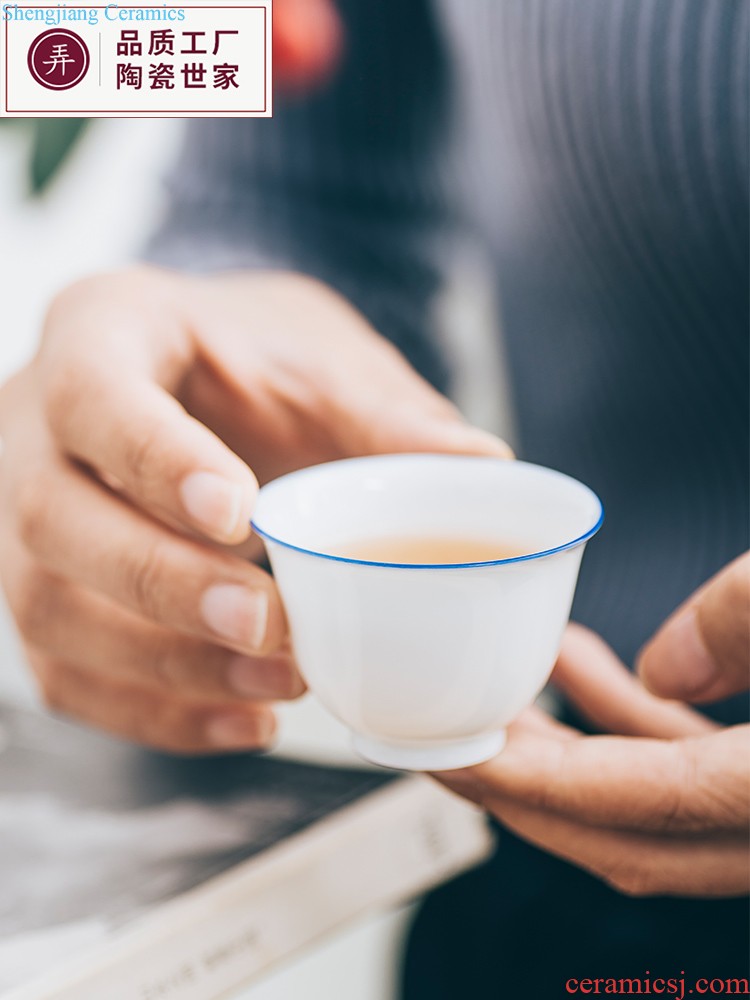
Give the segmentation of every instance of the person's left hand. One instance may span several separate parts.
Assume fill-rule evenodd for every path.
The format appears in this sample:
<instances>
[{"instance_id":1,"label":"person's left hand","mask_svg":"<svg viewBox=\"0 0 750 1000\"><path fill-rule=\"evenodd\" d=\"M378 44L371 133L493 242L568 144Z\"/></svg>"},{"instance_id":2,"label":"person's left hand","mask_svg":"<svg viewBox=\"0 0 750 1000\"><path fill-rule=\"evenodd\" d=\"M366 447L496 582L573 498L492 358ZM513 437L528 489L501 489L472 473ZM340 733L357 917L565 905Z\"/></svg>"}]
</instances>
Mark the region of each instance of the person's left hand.
<instances>
[{"instance_id":1,"label":"person's left hand","mask_svg":"<svg viewBox=\"0 0 750 1000\"><path fill-rule=\"evenodd\" d=\"M666 622L640 655L639 669L644 685L629 673L613 652L595 633L574 624L568 628L552 679L570 701L598 729L618 735L585 736L532 707L510 729L507 747L496 758L479 766L435 775L444 785L483 806L520 837L600 877L620 891L634 895L729 896L749 891L750 724L721 728L683 704L665 698L705 703L745 690L749 687L750 553L738 559L702 588Z\"/></svg>"}]
</instances>

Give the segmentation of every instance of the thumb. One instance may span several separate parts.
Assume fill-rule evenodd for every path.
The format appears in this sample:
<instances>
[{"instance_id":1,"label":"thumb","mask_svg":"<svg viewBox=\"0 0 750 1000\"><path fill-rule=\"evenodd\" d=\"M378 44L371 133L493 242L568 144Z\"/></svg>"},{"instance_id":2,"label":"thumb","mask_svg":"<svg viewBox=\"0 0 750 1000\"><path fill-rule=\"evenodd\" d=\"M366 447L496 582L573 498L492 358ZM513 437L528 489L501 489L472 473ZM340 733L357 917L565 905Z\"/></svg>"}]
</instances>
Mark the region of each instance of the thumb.
<instances>
[{"instance_id":1,"label":"thumb","mask_svg":"<svg viewBox=\"0 0 750 1000\"><path fill-rule=\"evenodd\" d=\"M659 696L700 703L714 701L748 689L750 685L750 552L734 561L699 590L669 618L641 652L638 667L642 681L651 691Z\"/></svg>"}]
</instances>

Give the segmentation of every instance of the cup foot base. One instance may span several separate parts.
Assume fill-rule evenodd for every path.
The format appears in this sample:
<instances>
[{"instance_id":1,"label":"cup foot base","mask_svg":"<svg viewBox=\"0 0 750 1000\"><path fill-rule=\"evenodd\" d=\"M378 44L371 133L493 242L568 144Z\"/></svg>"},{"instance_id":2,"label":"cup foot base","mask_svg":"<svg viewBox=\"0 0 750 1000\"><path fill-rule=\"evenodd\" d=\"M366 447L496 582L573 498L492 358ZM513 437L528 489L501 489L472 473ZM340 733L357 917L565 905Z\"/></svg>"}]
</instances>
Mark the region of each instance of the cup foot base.
<instances>
[{"instance_id":1,"label":"cup foot base","mask_svg":"<svg viewBox=\"0 0 750 1000\"><path fill-rule=\"evenodd\" d=\"M448 743L401 744L385 742L358 734L353 734L353 745L356 752L367 761L392 769L414 771L436 771L463 768L484 762L499 753L506 744L506 731L501 731L464 740L452 741Z\"/></svg>"}]
</instances>

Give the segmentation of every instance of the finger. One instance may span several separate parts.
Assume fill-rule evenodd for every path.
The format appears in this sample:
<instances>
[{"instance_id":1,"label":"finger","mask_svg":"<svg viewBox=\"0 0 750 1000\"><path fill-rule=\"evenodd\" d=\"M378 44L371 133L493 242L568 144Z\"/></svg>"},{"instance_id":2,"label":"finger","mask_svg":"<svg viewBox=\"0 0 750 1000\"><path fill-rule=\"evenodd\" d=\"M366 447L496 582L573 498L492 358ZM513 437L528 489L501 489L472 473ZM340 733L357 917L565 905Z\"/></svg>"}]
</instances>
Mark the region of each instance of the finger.
<instances>
[{"instance_id":1,"label":"finger","mask_svg":"<svg viewBox=\"0 0 750 1000\"><path fill-rule=\"evenodd\" d=\"M223 338L220 342L208 332L218 311L234 301L240 310L249 293L246 277L224 278L220 291L203 287L195 321L215 378L186 381L183 392L192 413L204 414L241 456L251 455L253 469L264 482L302 464L334 458L409 451L452 452L512 458L511 449L500 439L467 423L454 406L413 369L400 352L376 333L348 303L329 288L309 279L267 275L252 291L254 308L261 321L252 332L262 357L282 379L271 380L284 391L268 392L262 366ZM303 371L294 352L275 332L287 322L293 329L303 317L313 317L321 357L342 355L348 377L341 379L339 369L309 361ZM300 405L315 416L301 427ZM262 437L256 432L259 425L265 428ZM289 406L290 397L299 405Z\"/></svg>"},{"instance_id":2,"label":"finger","mask_svg":"<svg viewBox=\"0 0 750 1000\"><path fill-rule=\"evenodd\" d=\"M525 840L601 878L617 890L633 896L669 895L710 897L739 896L748 892L750 874L747 847L745 838L715 837L700 839L668 839L596 828L497 797L484 803L504 824Z\"/></svg>"},{"instance_id":3,"label":"finger","mask_svg":"<svg viewBox=\"0 0 750 1000\"><path fill-rule=\"evenodd\" d=\"M225 645L240 652L266 655L279 647L287 633L280 597L270 576L256 566L177 535L148 518L68 464L46 462L37 470L29 470L18 497L19 535L30 553L52 573L74 580L85 587L105 595L144 618L180 632Z\"/></svg>"},{"instance_id":4,"label":"finger","mask_svg":"<svg viewBox=\"0 0 750 1000\"><path fill-rule=\"evenodd\" d=\"M361 452L376 454L384 452L427 452L467 454L512 459L514 454L510 446L496 435L468 423L454 406L428 386L422 387L420 377L409 371L403 377L409 388L400 398L385 400L374 399L369 402L381 408L363 423Z\"/></svg>"},{"instance_id":5,"label":"finger","mask_svg":"<svg viewBox=\"0 0 750 1000\"><path fill-rule=\"evenodd\" d=\"M657 695L701 703L715 701L746 690L750 685L750 554L746 554L733 562L704 586L664 624L640 654L638 669L644 684Z\"/></svg>"},{"instance_id":6,"label":"finger","mask_svg":"<svg viewBox=\"0 0 750 1000\"><path fill-rule=\"evenodd\" d=\"M38 569L21 606L13 599L20 631L27 644L45 654L125 683L133 683L194 700L291 700L304 693L305 685L297 670L293 656L288 649L263 657L252 657L234 653L221 646L193 639L147 622L95 594Z\"/></svg>"},{"instance_id":7,"label":"finger","mask_svg":"<svg viewBox=\"0 0 750 1000\"><path fill-rule=\"evenodd\" d=\"M571 625L566 631L552 680L581 714L600 730L621 735L658 737L670 739L703 735L718 728L714 723L683 705L665 701L650 694L624 666L608 645L593 632L578 625Z\"/></svg>"},{"instance_id":8,"label":"finger","mask_svg":"<svg viewBox=\"0 0 750 1000\"><path fill-rule=\"evenodd\" d=\"M542 737L554 738L561 740L580 739L580 732L552 717L535 705L533 705L521 714L510 726L508 732L512 734L519 729L523 732L536 734Z\"/></svg>"},{"instance_id":9,"label":"finger","mask_svg":"<svg viewBox=\"0 0 750 1000\"><path fill-rule=\"evenodd\" d=\"M495 794L529 807L554 812L579 822L625 829L671 832L737 831L747 829L750 782L750 726L738 726L698 739L673 742L638 738L596 737L562 740L515 725L503 752L489 762L467 769L438 775L450 787L464 786L462 793L480 801Z\"/></svg>"},{"instance_id":10,"label":"finger","mask_svg":"<svg viewBox=\"0 0 750 1000\"><path fill-rule=\"evenodd\" d=\"M182 753L215 753L224 750L267 748L275 736L275 718L269 706L261 702L243 704L207 705L188 701L147 688L121 683L61 661L35 655L31 660L45 700L50 708L130 741L158 749Z\"/></svg>"},{"instance_id":11,"label":"finger","mask_svg":"<svg viewBox=\"0 0 750 1000\"><path fill-rule=\"evenodd\" d=\"M55 372L47 388L47 414L51 430L61 450L118 482L138 505L221 543L237 543L247 537L258 485L252 471L203 425L189 415L170 394L154 382L150 373L125 366L115 367L79 362L73 372L69 366Z\"/></svg>"}]
</instances>

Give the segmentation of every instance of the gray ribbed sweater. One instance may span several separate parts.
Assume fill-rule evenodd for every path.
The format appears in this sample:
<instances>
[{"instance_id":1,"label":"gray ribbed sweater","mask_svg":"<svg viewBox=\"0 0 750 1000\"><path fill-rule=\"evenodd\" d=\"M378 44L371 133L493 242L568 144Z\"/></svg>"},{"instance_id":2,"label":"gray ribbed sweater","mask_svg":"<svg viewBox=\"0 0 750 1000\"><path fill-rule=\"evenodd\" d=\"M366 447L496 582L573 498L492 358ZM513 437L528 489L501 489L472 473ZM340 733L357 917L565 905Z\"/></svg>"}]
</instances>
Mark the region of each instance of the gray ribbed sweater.
<instances>
[{"instance_id":1,"label":"gray ribbed sweater","mask_svg":"<svg viewBox=\"0 0 750 1000\"><path fill-rule=\"evenodd\" d=\"M524 458L564 470L588 482L603 497L608 521L585 559L574 615L603 633L627 660L684 596L748 545L748 7L744 0L410 0L340 0L347 31L347 57L332 86L305 99L276 95L274 120L193 120L171 185L169 213L151 248L151 257L177 266L211 268L281 264L316 274L343 291L439 386L447 385L446 372L429 325L431 299L439 286L445 251L457 235L484 241L494 259Z\"/></svg>"}]
</instances>

